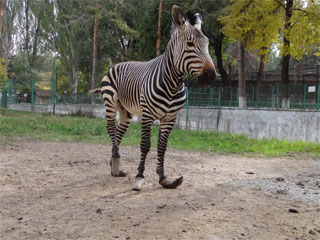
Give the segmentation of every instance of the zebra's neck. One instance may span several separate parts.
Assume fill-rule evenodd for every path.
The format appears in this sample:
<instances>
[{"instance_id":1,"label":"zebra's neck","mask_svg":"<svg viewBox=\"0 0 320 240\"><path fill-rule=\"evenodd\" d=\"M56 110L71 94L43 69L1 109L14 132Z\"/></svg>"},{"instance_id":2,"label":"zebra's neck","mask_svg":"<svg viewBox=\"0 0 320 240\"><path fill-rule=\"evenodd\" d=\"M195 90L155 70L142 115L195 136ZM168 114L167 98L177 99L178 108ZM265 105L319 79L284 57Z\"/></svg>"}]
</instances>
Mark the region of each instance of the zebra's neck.
<instances>
[{"instance_id":1,"label":"zebra's neck","mask_svg":"<svg viewBox=\"0 0 320 240\"><path fill-rule=\"evenodd\" d=\"M168 45L166 50L162 56L162 78L159 78L160 84L161 85L165 85L168 90L169 90L171 94L173 94L177 93L177 91L181 89L183 82L184 79L186 74L182 72L180 72L173 62L174 46L174 39L171 39Z\"/></svg>"}]
</instances>

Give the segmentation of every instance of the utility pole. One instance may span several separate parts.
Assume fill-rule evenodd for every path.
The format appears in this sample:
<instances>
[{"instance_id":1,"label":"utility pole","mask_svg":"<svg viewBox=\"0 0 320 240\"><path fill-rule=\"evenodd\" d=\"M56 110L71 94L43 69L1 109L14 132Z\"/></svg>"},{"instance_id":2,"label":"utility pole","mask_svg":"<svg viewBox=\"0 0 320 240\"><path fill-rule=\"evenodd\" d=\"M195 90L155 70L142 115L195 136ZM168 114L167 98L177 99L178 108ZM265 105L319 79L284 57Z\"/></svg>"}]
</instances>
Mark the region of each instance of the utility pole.
<instances>
[{"instance_id":1,"label":"utility pole","mask_svg":"<svg viewBox=\"0 0 320 240\"><path fill-rule=\"evenodd\" d=\"M53 64L53 76L52 81L51 98L51 102L53 106L53 114L55 114L56 102L56 85L57 87L56 79L57 81L56 76L56 62L54 59Z\"/></svg>"},{"instance_id":2,"label":"utility pole","mask_svg":"<svg viewBox=\"0 0 320 240\"><path fill-rule=\"evenodd\" d=\"M158 23L157 37L156 48L156 54L158 57L161 53L160 51L161 39L161 22L163 6L163 0L160 0L159 4L159 8Z\"/></svg>"},{"instance_id":3,"label":"utility pole","mask_svg":"<svg viewBox=\"0 0 320 240\"><path fill-rule=\"evenodd\" d=\"M99 21L96 17L95 19L94 26L94 33L93 50L93 63L92 68L91 85L91 89L94 89L95 87L96 68L97 52L97 48L98 40L97 36L98 30L98 25Z\"/></svg>"}]
</instances>

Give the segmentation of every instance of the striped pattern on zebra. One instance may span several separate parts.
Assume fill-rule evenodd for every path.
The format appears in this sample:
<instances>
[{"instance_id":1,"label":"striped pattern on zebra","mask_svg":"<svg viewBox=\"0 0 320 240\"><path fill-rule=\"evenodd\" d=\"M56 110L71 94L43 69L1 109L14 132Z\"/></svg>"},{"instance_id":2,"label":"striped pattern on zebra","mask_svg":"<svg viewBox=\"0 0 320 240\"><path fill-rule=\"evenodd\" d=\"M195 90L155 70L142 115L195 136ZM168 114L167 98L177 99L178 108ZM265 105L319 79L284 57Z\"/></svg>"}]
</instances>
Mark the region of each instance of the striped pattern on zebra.
<instances>
[{"instance_id":1,"label":"striped pattern on zebra","mask_svg":"<svg viewBox=\"0 0 320 240\"><path fill-rule=\"evenodd\" d=\"M166 50L163 54L147 62L126 62L117 64L113 67L110 70L102 80L101 88L90 91L93 93L101 92L104 103L106 107L107 131L112 141L111 176L123 176L126 174L119 170L120 161L119 146L124 135L130 123L131 118L135 115L141 116L142 132L141 143L140 147L141 153L141 157L135 184L133 190L141 190L144 180L145 161L151 146L150 140L151 130L153 124L155 120L160 120L159 136L157 150L158 159L156 171L159 176L159 183L166 188L175 188L181 184L183 180L183 176L171 178L167 177L164 173L164 157L167 147L168 137L175 123L177 115L183 106L185 102L186 95L183 80L187 74L197 77L200 83L209 84L215 79L215 67L209 54L208 49L208 39L201 31L202 18L198 13L188 12L184 18L182 11L178 6L174 5L171 12L174 29ZM120 117L118 127L116 124L116 115L118 111Z\"/></svg>"}]
</instances>

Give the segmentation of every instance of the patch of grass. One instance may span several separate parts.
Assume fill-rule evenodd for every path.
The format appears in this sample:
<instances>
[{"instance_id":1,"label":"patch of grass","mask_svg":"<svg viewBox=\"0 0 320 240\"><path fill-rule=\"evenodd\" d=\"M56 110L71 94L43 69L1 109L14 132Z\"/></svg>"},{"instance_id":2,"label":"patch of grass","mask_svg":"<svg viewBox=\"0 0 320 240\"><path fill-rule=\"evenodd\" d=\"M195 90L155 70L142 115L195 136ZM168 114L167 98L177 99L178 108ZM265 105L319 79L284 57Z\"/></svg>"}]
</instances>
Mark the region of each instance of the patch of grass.
<instances>
[{"instance_id":1,"label":"patch of grass","mask_svg":"<svg viewBox=\"0 0 320 240\"><path fill-rule=\"evenodd\" d=\"M110 139L106 132L106 120L98 118L90 118L71 116L64 116L6 110L0 110L0 140L3 142L20 138L67 141L78 141L111 144ZM208 151L222 153L270 156L305 155L310 155L319 159L320 148L320 144L295 141L273 140L258 140L250 138L244 135L236 135L211 131L185 130L174 129L169 137L168 147L184 150ZM134 145L139 146L141 137L141 125L133 122L124 137L122 145ZM157 145L159 126L154 126L152 132L152 147Z\"/></svg>"}]
</instances>

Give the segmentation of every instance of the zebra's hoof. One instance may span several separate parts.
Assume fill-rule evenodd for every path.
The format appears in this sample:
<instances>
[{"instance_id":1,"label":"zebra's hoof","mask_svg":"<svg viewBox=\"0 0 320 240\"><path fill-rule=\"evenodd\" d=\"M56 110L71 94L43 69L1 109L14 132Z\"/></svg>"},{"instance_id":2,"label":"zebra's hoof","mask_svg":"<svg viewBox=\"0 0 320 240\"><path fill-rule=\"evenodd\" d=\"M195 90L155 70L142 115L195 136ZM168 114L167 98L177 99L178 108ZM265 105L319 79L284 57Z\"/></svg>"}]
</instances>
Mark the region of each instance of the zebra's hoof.
<instances>
[{"instance_id":1,"label":"zebra's hoof","mask_svg":"<svg viewBox=\"0 0 320 240\"><path fill-rule=\"evenodd\" d=\"M121 172L120 174L121 171L119 170L120 166L120 158L116 158L112 157L111 160L111 175L115 177L117 177L121 176Z\"/></svg>"},{"instance_id":2,"label":"zebra's hoof","mask_svg":"<svg viewBox=\"0 0 320 240\"><path fill-rule=\"evenodd\" d=\"M142 187L144 183L145 179L141 177L137 177L136 176L135 181L133 188L134 191L141 191Z\"/></svg>"},{"instance_id":3,"label":"zebra's hoof","mask_svg":"<svg viewBox=\"0 0 320 240\"><path fill-rule=\"evenodd\" d=\"M158 183L160 183L160 185L161 185L165 188L173 189L176 188L182 184L183 180L183 176L179 176L181 177L173 178L167 177Z\"/></svg>"},{"instance_id":4,"label":"zebra's hoof","mask_svg":"<svg viewBox=\"0 0 320 240\"><path fill-rule=\"evenodd\" d=\"M128 174L127 173L121 170L120 170L118 174L115 174L111 172L111 176L116 177L124 177Z\"/></svg>"}]
</instances>

